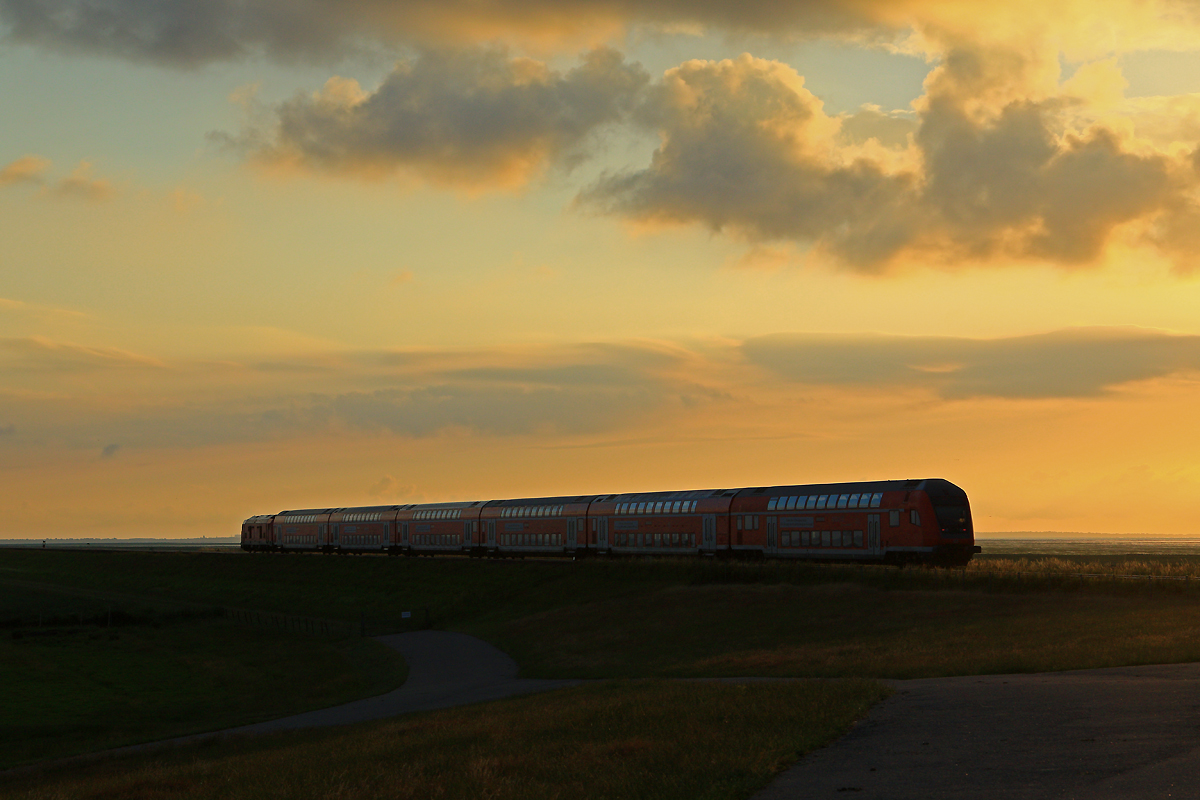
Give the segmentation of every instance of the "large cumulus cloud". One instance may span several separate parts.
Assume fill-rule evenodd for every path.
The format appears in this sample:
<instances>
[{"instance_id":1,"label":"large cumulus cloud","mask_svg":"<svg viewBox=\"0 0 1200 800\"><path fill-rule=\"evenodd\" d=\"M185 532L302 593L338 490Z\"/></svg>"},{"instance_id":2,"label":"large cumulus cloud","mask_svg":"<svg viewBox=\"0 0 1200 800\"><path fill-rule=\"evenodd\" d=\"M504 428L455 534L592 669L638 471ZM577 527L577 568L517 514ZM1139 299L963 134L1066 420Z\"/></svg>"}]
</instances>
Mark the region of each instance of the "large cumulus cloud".
<instances>
[{"instance_id":1,"label":"large cumulus cloud","mask_svg":"<svg viewBox=\"0 0 1200 800\"><path fill-rule=\"evenodd\" d=\"M376 90L367 92L352 80L334 79L315 95L300 95L276 108L277 127L242 138L257 159L326 171L388 174L403 168L435 182L474 185L522 183L550 163L571 162L597 127L621 119L649 77L639 65L627 63L616 51L601 49L586 54L578 66L561 74L543 63L490 48L428 52L417 60L400 62Z\"/></svg>"},{"instance_id":2,"label":"large cumulus cloud","mask_svg":"<svg viewBox=\"0 0 1200 800\"><path fill-rule=\"evenodd\" d=\"M1087 102L1058 81L1058 62L1047 64L1044 51L956 44L929 75L906 146L862 145L864 121L829 117L790 66L745 56L735 60L690 62L669 71L647 99L640 120L658 134L661 144L646 167L605 176L580 194L581 203L641 221L696 223L752 241L791 240L814 246L856 269L876 272L902 257L951 263L996 258L1048 261L1066 265L1095 262L1121 226L1137 225L1142 242L1153 239L1174 256L1193 252L1183 238L1195 213L1196 171L1190 156L1148 143L1090 116Z\"/></svg>"}]
</instances>

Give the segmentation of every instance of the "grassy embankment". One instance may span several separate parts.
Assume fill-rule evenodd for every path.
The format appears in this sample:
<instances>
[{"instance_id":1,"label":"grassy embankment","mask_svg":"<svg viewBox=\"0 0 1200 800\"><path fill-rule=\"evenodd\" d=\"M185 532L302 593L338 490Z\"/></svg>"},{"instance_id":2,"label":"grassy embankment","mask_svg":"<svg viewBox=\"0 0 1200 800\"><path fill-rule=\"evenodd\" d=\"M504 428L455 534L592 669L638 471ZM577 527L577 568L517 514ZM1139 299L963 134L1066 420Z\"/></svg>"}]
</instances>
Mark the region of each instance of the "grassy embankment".
<instances>
[{"instance_id":1,"label":"grassy embankment","mask_svg":"<svg viewBox=\"0 0 1200 800\"><path fill-rule=\"evenodd\" d=\"M796 564L734 564L685 561L552 563L414 559L237 556L216 554L60 553L0 553L0 578L115 589L153 596L355 620L366 608L383 628L400 609L430 608L435 625L480 634L511 652L529 676L579 677L764 675L900 677L1062 669L1200 659L1200 582L1146 583L1080 580L1062 573L1100 571L1093 565L987 559L959 571L818 567ZM391 746L437 772L423 748L437 741L440 714L423 716L429 726ZM1200 575L1200 562L1141 560L1141 565L1124 565L1111 570ZM301 741L281 740L259 752L261 762L299 757ZM628 684L606 684L599 695L582 695L570 702L604 707L603 694L634 691ZM538 733L508 722L514 748L536 747ZM672 694L662 693L659 718L695 715L693 704L670 708ZM495 745L483 733L457 741L471 752L483 753ZM643 770L643 761L613 758L600 771ZM155 769L160 760L143 760L111 774ZM878 684L854 684L860 702L869 702ZM790 730L791 741L819 727L811 719ZM557 695L520 701L553 709ZM342 740L322 740L331 752L342 752ZM205 749L204 764L227 757ZM615 747L621 736L615 731L600 736ZM339 762L330 762L328 774L347 774ZM184 784L209 768L197 763ZM803 693L821 684L802 684L794 690ZM246 772L242 787L257 781ZM487 718L501 713L487 705Z\"/></svg>"}]
</instances>

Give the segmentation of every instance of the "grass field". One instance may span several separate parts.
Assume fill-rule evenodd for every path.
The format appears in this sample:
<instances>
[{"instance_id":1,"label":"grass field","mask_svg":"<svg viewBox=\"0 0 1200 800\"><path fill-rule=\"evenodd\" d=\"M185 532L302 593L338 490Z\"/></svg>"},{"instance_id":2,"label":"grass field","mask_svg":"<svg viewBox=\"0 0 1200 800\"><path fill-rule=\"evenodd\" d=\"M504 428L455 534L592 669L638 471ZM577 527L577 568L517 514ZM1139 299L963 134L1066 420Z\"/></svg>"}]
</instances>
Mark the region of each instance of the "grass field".
<instances>
[{"instance_id":1,"label":"grass field","mask_svg":"<svg viewBox=\"0 0 1200 800\"><path fill-rule=\"evenodd\" d=\"M284 798L362 800L377 798L527 800L566 798L720 800L746 797L802 754L834 740L887 691L877 682L848 680L744 685L686 682L612 682L339 729L282 734L207 744L166 753L123 758L56 773L22 776L0 784L0 798L106 800Z\"/></svg>"},{"instance_id":2,"label":"grass field","mask_svg":"<svg viewBox=\"0 0 1200 800\"><path fill-rule=\"evenodd\" d=\"M254 722L386 692L402 683L407 669L397 654L373 640L354 637L331 640L233 624L208 612L160 606L148 601L122 603L61 592L0 588L0 768L51 758Z\"/></svg>"},{"instance_id":3,"label":"grass field","mask_svg":"<svg viewBox=\"0 0 1200 800\"><path fill-rule=\"evenodd\" d=\"M554 562L178 553L0 551L0 585L57 586L93 595L93 611L111 603L111 596L136 596L146 603L190 603L197 609L216 604L354 621L368 613L375 629L387 629L403 610L429 609L434 626L479 634L512 654L529 677L646 678L757 675L773 676L895 678L1080 668L1200 660L1200 581L1078 579L1076 573L1200 578L1200 559L979 559L964 571L674 560ZM18 666L4 681L14 693L39 684L28 676L56 665L97 673L98 697L121 698L143 687L133 660L146 657L145 675L200 668L208 677L166 683L159 695L174 702L178 715L146 713L181 725L203 712L187 696L185 687L237 682L230 676L255 672L254 646L277 652L329 643L241 628L213 619L196 619L184 626L124 633L110 646L100 628L64 635L59 643L10 640L0 647L2 663L16 665L14 653L44 658L43 666ZM313 691L296 668L295 683L272 679L215 712L286 713L281 697ZM47 752L84 747L88 722L51 717L43 734ZM16 616L58 616L65 625L76 611L38 600L26 590ZM342 652L322 674L350 674L359 655ZM58 676L36 690L54 710L53 688L69 682ZM117 674L132 676L125 687L104 677L100 662ZM180 667L179 652L214 654ZM303 662L312 656L290 655L266 669ZM237 652L226 655L206 635L222 640ZM28 706L9 719L29 718ZM206 754L194 769L208 769Z\"/></svg>"}]
</instances>

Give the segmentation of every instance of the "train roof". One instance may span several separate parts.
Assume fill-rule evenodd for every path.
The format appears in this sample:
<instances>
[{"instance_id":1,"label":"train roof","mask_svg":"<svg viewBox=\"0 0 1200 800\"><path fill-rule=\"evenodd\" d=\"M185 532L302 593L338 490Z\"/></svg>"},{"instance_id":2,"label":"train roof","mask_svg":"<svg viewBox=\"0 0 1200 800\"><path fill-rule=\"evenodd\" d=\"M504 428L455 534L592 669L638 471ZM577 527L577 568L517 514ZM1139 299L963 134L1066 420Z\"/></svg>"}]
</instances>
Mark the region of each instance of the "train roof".
<instances>
[{"instance_id":1,"label":"train roof","mask_svg":"<svg viewBox=\"0 0 1200 800\"><path fill-rule=\"evenodd\" d=\"M379 513L391 511L402 510L410 507L405 505L377 505L379 506L359 507L343 507L331 510L331 513Z\"/></svg>"},{"instance_id":2,"label":"train roof","mask_svg":"<svg viewBox=\"0 0 1200 800\"><path fill-rule=\"evenodd\" d=\"M961 489L948 481L938 478L912 479L816 484L787 485L749 488L736 490L738 497L761 495L767 497L797 494L838 494L849 493L907 491L926 489L945 492L961 492Z\"/></svg>"},{"instance_id":3,"label":"train roof","mask_svg":"<svg viewBox=\"0 0 1200 800\"><path fill-rule=\"evenodd\" d=\"M316 509L310 509L288 510L282 511L276 516L293 515L315 515L332 513L339 510L335 508L320 508Z\"/></svg>"},{"instance_id":4,"label":"train roof","mask_svg":"<svg viewBox=\"0 0 1200 800\"><path fill-rule=\"evenodd\" d=\"M461 509L467 508L480 507L486 505L488 501L462 501L460 502L426 503L418 504L413 504L402 507L406 510Z\"/></svg>"},{"instance_id":5,"label":"train roof","mask_svg":"<svg viewBox=\"0 0 1200 800\"><path fill-rule=\"evenodd\" d=\"M620 503L631 502L677 500L696 500L726 495L731 496L739 490L711 489L706 490L665 491L651 492L629 493L608 496L598 499Z\"/></svg>"},{"instance_id":6,"label":"train roof","mask_svg":"<svg viewBox=\"0 0 1200 800\"><path fill-rule=\"evenodd\" d=\"M516 498L504 500L490 501L487 505L504 507L515 506L548 505L587 504L605 499L608 495L583 495L581 496L558 496L531 498Z\"/></svg>"}]
</instances>

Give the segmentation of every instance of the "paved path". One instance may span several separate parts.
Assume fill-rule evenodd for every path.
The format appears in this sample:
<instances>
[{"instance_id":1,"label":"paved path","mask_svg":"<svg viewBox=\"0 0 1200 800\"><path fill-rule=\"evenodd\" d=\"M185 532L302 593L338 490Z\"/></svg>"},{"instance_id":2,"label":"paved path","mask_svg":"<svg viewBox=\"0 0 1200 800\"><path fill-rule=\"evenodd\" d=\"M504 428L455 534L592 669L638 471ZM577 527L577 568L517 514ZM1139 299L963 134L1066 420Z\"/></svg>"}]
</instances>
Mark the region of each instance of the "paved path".
<instances>
[{"instance_id":1,"label":"paved path","mask_svg":"<svg viewBox=\"0 0 1200 800\"><path fill-rule=\"evenodd\" d=\"M579 680L538 680L517 678L518 666L511 658L488 643L469 635L439 631L422 631L378 637L380 641L399 651L408 663L409 675L403 686L387 694L293 716L227 730L229 734L253 733L347 724L390 717L409 712L437 709L550 690L579 684Z\"/></svg>"},{"instance_id":2,"label":"paved path","mask_svg":"<svg viewBox=\"0 0 1200 800\"><path fill-rule=\"evenodd\" d=\"M135 745L7 770L11 774L82 762L102 757L152 751L233 735L256 734L305 728L342 725L386 718L411 712L445 708L550 690L580 684L579 680L538 680L517 678L518 665L506 654L480 639L463 634L439 631L423 631L377 637L382 642L400 652L409 666L409 675L401 687L387 694L256 724Z\"/></svg>"},{"instance_id":3,"label":"paved path","mask_svg":"<svg viewBox=\"0 0 1200 800\"><path fill-rule=\"evenodd\" d=\"M754 800L909 799L1001 800L1033 798L1200 798L1200 663L1054 673L895 681L896 694L874 708L852 732L827 748L809 754L758 795Z\"/></svg>"}]
</instances>

